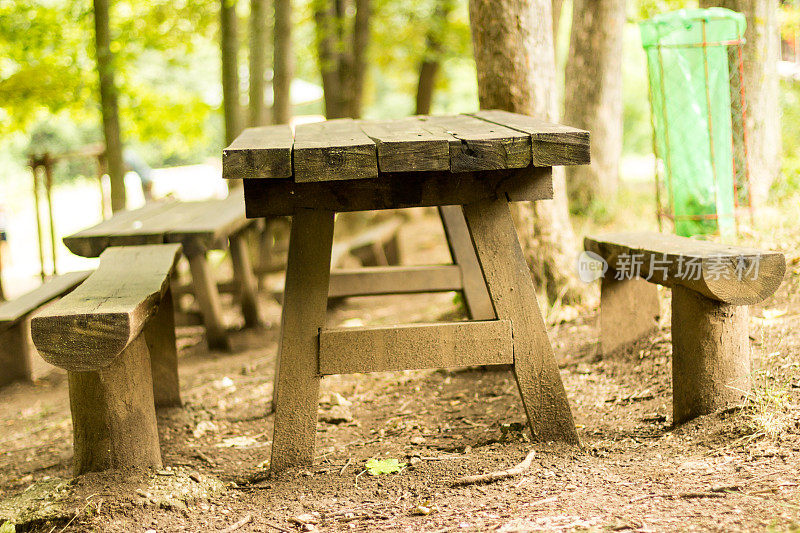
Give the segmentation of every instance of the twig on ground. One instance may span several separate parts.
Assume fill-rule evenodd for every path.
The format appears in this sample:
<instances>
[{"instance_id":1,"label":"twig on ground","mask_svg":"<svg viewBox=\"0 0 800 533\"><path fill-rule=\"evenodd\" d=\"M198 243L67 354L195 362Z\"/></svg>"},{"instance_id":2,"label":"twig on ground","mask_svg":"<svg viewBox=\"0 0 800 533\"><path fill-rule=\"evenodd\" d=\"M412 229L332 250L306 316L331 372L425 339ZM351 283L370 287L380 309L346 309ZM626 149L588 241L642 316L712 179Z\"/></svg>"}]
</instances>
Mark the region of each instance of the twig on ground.
<instances>
[{"instance_id":1,"label":"twig on ground","mask_svg":"<svg viewBox=\"0 0 800 533\"><path fill-rule=\"evenodd\" d=\"M477 484L489 483L513 477L521 474L529 469L535 456L535 451L531 450L522 462L511 468L504 470L492 472L485 474L466 476L458 479L452 484L455 486L463 486Z\"/></svg>"},{"instance_id":2,"label":"twig on ground","mask_svg":"<svg viewBox=\"0 0 800 533\"><path fill-rule=\"evenodd\" d=\"M676 497L684 499L705 498L723 498L726 494L723 492L684 492L676 495Z\"/></svg>"},{"instance_id":3,"label":"twig on ground","mask_svg":"<svg viewBox=\"0 0 800 533\"><path fill-rule=\"evenodd\" d=\"M248 513L243 518L224 529L221 533L231 533L239 529L248 523L252 520L252 515Z\"/></svg>"},{"instance_id":4,"label":"twig on ground","mask_svg":"<svg viewBox=\"0 0 800 533\"><path fill-rule=\"evenodd\" d=\"M341 469L339 473L339 475L343 475L343 474L347 468L351 463L352 462L352 458L348 458L347 462L345 464Z\"/></svg>"},{"instance_id":5,"label":"twig on ground","mask_svg":"<svg viewBox=\"0 0 800 533\"><path fill-rule=\"evenodd\" d=\"M285 533L293 533L293 531L268 521L263 522L268 526Z\"/></svg>"}]
</instances>

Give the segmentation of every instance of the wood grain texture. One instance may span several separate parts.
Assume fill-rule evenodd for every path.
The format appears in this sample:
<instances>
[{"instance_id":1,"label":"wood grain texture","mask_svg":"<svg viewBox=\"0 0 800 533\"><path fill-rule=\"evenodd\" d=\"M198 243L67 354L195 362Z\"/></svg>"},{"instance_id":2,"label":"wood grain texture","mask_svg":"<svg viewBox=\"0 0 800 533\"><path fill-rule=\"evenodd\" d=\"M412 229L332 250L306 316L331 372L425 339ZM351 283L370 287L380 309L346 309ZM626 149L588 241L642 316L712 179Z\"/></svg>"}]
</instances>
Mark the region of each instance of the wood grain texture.
<instances>
[{"instance_id":1,"label":"wood grain texture","mask_svg":"<svg viewBox=\"0 0 800 533\"><path fill-rule=\"evenodd\" d=\"M284 216L291 215L295 208L325 209L339 212L447 205L461 205L487 199L506 198L510 201L531 201L553 198L551 169L547 167L528 167L521 169L469 173L431 172L387 174L376 180L351 180L334 183L294 183L287 180L244 180L247 217Z\"/></svg>"},{"instance_id":2,"label":"wood grain texture","mask_svg":"<svg viewBox=\"0 0 800 533\"><path fill-rule=\"evenodd\" d=\"M312 182L374 178L378 176L377 156L375 143L362 131L356 122L350 119L336 119L323 122L298 125L295 132L294 153L294 182Z\"/></svg>"},{"instance_id":3,"label":"wood grain texture","mask_svg":"<svg viewBox=\"0 0 800 533\"><path fill-rule=\"evenodd\" d=\"M378 166L380 172L439 171L450 169L450 137L444 134L432 132L424 128L422 122L416 117L387 121L359 121L359 125L364 133L374 141L377 147Z\"/></svg>"},{"instance_id":4,"label":"wood grain texture","mask_svg":"<svg viewBox=\"0 0 800 533\"><path fill-rule=\"evenodd\" d=\"M112 469L161 467L161 459L154 402L149 355L144 335L137 335L109 365L95 372L69 372L69 396L72 415L74 448L73 469L75 474Z\"/></svg>"},{"instance_id":5,"label":"wood grain texture","mask_svg":"<svg viewBox=\"0 0 800 533\"><path fill-rule=\"evenodd\" d=\"M585 237L584 248L598 254L606 260L610 268L620 274L632 274L631 263L634 254L642 261L641 274L651 282L669 286L681 285L714 300L737 305L748 305L761 302L776 291L783 279L785 271L785 257L779 253L691 239L668 234L643 232L639 233L617 233ZM614 271L605 274L615 276Z\"/></svg>"},{"instance_id":6,"label":"wood grain texture","mask_svg":"<svg viewBox=\"0 0 800 533\"><path fill-rule=\"evenodd\" d=\"M531 116L500 110L485 110L470 114L475 117L488 122L529 134L531 138L532 164L538 166L583 165L590 163L590 133L584 130L545 121Z\"/></svg>"},{"instance_id":7,"label":"wood grain texture","mask_svg":"<svg viewBox=\"0 0 800 533\"><path fill-rule=\"evenodd\" d=\"M475 320L491 320L495 318L495 313L489 295L464 217L461 206L451 205L438 208L452 259L461 271L463 284L462 291L469 318Z\"/></svg>"},{"instance_id":8,"label":"wood grain texture","mask_svg":"<svg viewBox=\"0 0 800 533\"><path fill-rule=\"evenodd\" d=\"M463 207L465 218L498 319L512 320L514 336L514 372L533 437L539 441L579 442L567 398L538 304L529 269L520 246L508 204L504 199L478 202Z\"/></svg>"},{"instance_id":9,"label":"wood grain texture","mask_svg":"<svg viewBox=\"0 0 800 533\"><path fill-rule=\"evenodd\" d=\"M294 141L291 129L287 124L261 127L247 128L222 152L223 179L292 178L292 149Z\"/></svg>"},{"instance_id":10,"label":"wood grain texture","mask_svg":"<svg viewBox=\"0 0 800 533\"><path fill-rule=\"evenodd\" d=\"M169 278L182 248L179 244L109 248L101 254L99 267L85 282L68 295L33 317L31 326L34 343L44 359L53 365L75 372L93 371L109 366L141 331L147 321L154 313L169 284Z\"/></svg>"},{"instance_id":11,"label":"wood grain texture","mask_svg":"<svg viewBox=\"0 0 800 533\"><path fill-rule=\"evenodd\" d=\"M330 259L335 214L330 211L299 209L293 215L285 285L280 345L277 365L274 429L270 468L270 472L279 472L289 467L312 464L314 457L320 376L318 370L319 344L319 330L324 326L330 273Z\"/></svg>"},{"instance_id":12,"label":"wood grain texture","mask_svg":"<svg viewBox=\"0 0 800 533\"><path fill-rule=\"evenodd\" d=\"M92 271L78 271L62 274L48 280L37 288L12 300L0 303L0 330L13 325L37 310L45 304L69 292L81 283L90 275Z\"/></svg>"},{"instance_id":13,"label":"wood grain texture","mask_svg":"<svg viewBox=\"0 0 800 533\"><path fill-rule=\"evenodd\" d=\"M507 320L399 325L384 327L366 327L323 329L319 335L320 350L319 371L323 375L435 368L447 368L480 365L510 364L514 362L511 322Z\"/></svg>"},{"instance_id":14,"label":"wood grain texture","mask_svg":"<svg viewBox=\"0 0 800 533\"><path fill-rule=\"evenodd\" d=\"M459 291L462 287L462 280L460 268L455 265L435 265L431 266L388 266L366 267L354 269L333 269L331 273L328 295L329 299L350 296L357 296Z\"/></svg>"},{"instance_id":15,"label":"wood grain texture","mask_svg":"<svg viewBox=\"0 0 800 533\"><path fill-rule=\"evenodd\" d=\"M701 415L708 414L730 405L740 405L750 392L751 384L750 344L748 325L748 308L719 302L705 297L692 290L679 286L672 288L672 346L673 419L675 423L681 423Z\"/></svg>"},{"instance_id":16,"label":"wood grain texture","mask_svg":"<svg viewBox=\"0 0 800 533\"><path fill-rule=\"evenodd\" d=\"M0 330L0 379L0 387L16 381L29 381L33 379L33 370L34 358L38 356L30 338L30 324L28 319L24 318L15 322L14 325Z\"/></svg>"},{"instance_id":17,"label":"wood grain texture","mask_svg":"<svg viewBox=\"0 0 800 533\"><path fill-rule=\"evenodd\" d=\"M450 154L450 168L452 172L469 172L483 170L494 170L525 167L531 164L531 140L528 134L484 121L467 115L455 115L453 116L423 116L419 117L425 129L439 135L444 135L449 138Z\"/></svg>"},{"instance_id":18,"label":"wood grain texture","mask_svg":"<svg viewBox=\"0 0 800 533\"><path fill-rule=\"evenodd\" d=\"M603 355L608 355L617 350L633 343L657 331L659 327L660 309L658 289L655 285L640 279L616 280L609 275L601 279L600 328L601 351Z\"/></svg>"},{"instance_id":19,"label":"wood grain texture","mask_svg":"<svg viewBox=\"0 0 800 533\"><path fill-rule=\"evenodd\" d=\"M206 339L210 349L227 352L231 350L231 346L224 320L217 284L214 275L209 266L205 252L199 252L195 250L188 257L192 279L194 294L201 311L206 332Z\"/></svg>"}]
</instances>

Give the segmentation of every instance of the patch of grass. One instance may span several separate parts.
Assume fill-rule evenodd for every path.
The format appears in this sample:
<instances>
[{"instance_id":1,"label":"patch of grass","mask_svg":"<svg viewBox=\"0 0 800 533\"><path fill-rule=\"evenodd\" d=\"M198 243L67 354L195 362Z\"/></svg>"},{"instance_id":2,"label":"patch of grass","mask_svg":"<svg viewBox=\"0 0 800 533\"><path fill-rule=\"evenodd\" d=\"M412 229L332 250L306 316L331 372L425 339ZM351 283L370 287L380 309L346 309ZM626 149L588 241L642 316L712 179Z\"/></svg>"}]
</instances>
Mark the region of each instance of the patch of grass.
<instances>
[{"instance_id":1,"label":"patch of grass","mask_svg":"<svg viewBox=\"0 0 800 533\"><path fill-rule=\"evenodd\" d=\"M786 430L791 420L789 409L790 402L789 383L783 383L776 380L768 370L755 372L752 390L748 396L745 405L747 419L753 434L762 434L768 438L775 439L781 436Z\"/></svg>"}]
</instances>

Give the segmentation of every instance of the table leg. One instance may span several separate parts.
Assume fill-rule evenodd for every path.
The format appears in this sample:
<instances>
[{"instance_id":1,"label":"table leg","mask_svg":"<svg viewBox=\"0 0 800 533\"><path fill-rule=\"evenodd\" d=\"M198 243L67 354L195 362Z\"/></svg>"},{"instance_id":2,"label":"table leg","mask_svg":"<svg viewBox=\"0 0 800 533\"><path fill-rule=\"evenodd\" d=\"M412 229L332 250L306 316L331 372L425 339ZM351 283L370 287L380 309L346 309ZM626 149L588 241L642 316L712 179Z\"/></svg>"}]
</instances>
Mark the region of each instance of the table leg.
<instances>
[{"instance_id":1,"label":"table leg","mask_svg":"<svg viewBox=\"0 0 800 533\"><path fill-rule=\"evenodd\" d=\"M241 307L246 327L259 327L264 323L258 302L257 289L257 281L254 275L244 234L240 233L230 236L230 250L234 273L234 278L238 286L241 298Z\"/></svg>"},{"instance_id":2,"label":"table leg","mask_svg":"<svg viewBox=\"0 0 800 533\"><path fill-rule=\"evenodd\" d=\"M292 220L286 275L279 354L277 363L275 419L270 471L278 472L293 466L312 464L314 457L320 376L318 365L320 328L324 326L327 303L334 221L334 212L305 209L297 209Z\"/></svg>"},{"instance_id":3,"label":"table leg","mask_svg":"<svg viewBox=\"0 0 800 533\"><path fill-rule=\"evenodd\" d=\"M483 201L463 206L463 211L498 319L511 319L514 341L514 373L534 440L578 443L578 437L566 395L538 304L532 279L520 245L507 201L500 199Z\"/></svg>"},{"instance_id":4,"label":"table leg","mask_svg":"<svg viewBox=\"0 0 800 533\"><path fill-rule=\"evenodd\" d=\"M460 267L462 276L463 294L469 316L475 320L490 320L495 318L495 313L484 280L479 263L476 257L469 232L460 206L440 206L439 211L453 262Z\"/></svg>"},{"instance_id":5,"label":"table leg","mask_svg":"<svg viewBox=\"0 0 800 533\"><path fill-rule=\"evenodd\" d=\"M193 253L193 251L186 251L189 260L194 292L200 307L206 331L207 341L210 348L217 350L230 351L231 347L224 324L218 289L214 278L210 270L204 250Z\"/></svg>"}]
</instances>

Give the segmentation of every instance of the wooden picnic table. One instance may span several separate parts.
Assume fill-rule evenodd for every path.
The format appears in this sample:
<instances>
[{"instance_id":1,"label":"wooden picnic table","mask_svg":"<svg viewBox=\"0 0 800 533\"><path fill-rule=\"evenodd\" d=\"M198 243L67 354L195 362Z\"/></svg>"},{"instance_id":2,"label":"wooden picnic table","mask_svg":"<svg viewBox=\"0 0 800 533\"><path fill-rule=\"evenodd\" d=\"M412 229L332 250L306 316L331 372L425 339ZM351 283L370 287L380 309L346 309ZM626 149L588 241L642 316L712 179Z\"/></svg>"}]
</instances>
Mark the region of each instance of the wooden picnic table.
<instances>
[{"instance_id":1,"label":"wooden picnic table","mask_svg":"<svg viewBox=\"0 0 800 533\"><path fill-rule=\"evenodd\" d=\"M119 212L109 219L89 228L64 238L65 245L75 254L86 257L98 257L107 247L169 243L181 243L190 266L194 294L199 304L210 348L228 350L230 346L222 314L218 286L207 260L207 250L230 248L235 280L241 296L241 305L246 326L254 326L262 322L257 297L257 285L242 232L256 222L245 217L242 192L234 190L226 199L186 202L167 200L152 202L139 209Z\"/></svg>"},{"instance_id":2,"label":"wooden picnic table","mask_svg":"<svg viewBox=\"0 0 800 533\"><path fill-rule=\"evenodd\" d=\"M324 375L375 371L498 364L512 364L531 430L537 440L579 441L527 265L510 214L509 202L552 199L551 166L589 163L589 132L503 111L483 111L468 115L414 117L390 121L358 121L343 119L297 126L294 135L287 125L246 129L223 153L223 177L243 179L247 217L292 216L276 382L276 416L270 469L274 471L313 462L320 377ZM380 327L325 328L325 310L331 284L330 260L335 212L419 207L438 206L456 268L439 265L420 267L383 267L379 272L364 268L357 279L363 287L375 285L377 293L462 290L472 318L480 320Z\"/></svg>"}]
</instances>

